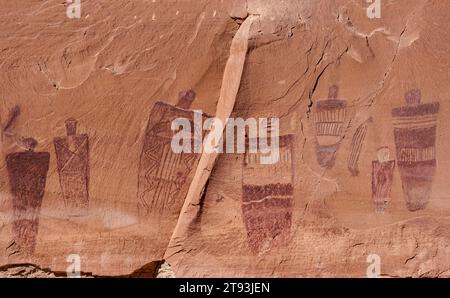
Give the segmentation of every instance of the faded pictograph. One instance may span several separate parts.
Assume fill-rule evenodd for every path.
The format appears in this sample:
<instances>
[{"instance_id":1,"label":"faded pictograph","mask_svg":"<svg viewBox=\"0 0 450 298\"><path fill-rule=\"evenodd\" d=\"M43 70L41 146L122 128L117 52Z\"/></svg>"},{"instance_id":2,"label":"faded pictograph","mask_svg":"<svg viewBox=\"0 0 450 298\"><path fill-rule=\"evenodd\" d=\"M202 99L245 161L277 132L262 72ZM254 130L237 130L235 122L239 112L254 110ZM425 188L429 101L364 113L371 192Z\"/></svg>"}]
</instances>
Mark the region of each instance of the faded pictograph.
<instances>
[{"instance_id":1,"label":"faded pictograph","mask_svg":"<svg viewBox=\"0 0 450 298\"><path fill-rule=\"evenodd\" d=\"M180 93L178 103L175 107L169 104L162 102L157 102L154 106L150 114L148 124L145 132L144 143L140 158L138 182L138 207L140 216L147 216L151 211L173 210L175 213L183 203L183 196L180 192L185 185L188 177L200 158L200 154L196 153L174 153L171 147L171 143L174 133L171 128L173 120L180 118L184 118L189 119L192 124L192 130L189 134L189 139L196 144L202 144L202 127L195 127L194 117L206 117L189 109L196 96L195 92L191 90L189 91ZM199 135L199 140L194 139Z\"/></svg>"},{"instance_id":2,"label":"faded pictograph","mask_svg":"<svg viewBox=\"0 0 450 298\"><path fill-rule=\"evenodd\" d=\"M395 161L390 159L390 149L387 147L382 147L378 149L377 156L377 160L372 162L372 197L375 211L379 212L383 212L387 207L390 201L391 187L392 189L394 171L395 165Z\"/></svg>"},{"instance_id":3,"label":"faded pictograph","mask_svg":"<svg viewBox=\"0 0 450 298\"><path fill-rule=\"evenodd\" d=\"M65 121L66 131L67 136L63 137L58 137L54 139L54 144L56 155L59 178L67 214L70 216L82 216L88 214L89 202L89 138L87 134L77 134L77 120L70 118Z\"/></svg>"},{"instance_id":4,"label":"faded pictograph","mask_svg":"<svg viewBox=\"0 0 450 298\"><path fill-rule=\"evenodd\" d=\"M318 163L323 167L329 169L333 167L336 159L336 155L343 137L346 115L346 111L347 105L346 100L338 99L338 86L334 85L329 88L329 98L325 100L319 100L316 104L316 109L314 117L316 138L317 142L316 151Z\"/></svg>"},{"instance_id":5,"label":"faded pictograph","mask_svg":"<svg viewBox=\"0 0 450 298\"><path fill-rule=\"evenodd\" d=\"M370 118L360 125L353 136L351 144L350 151L348 158L348 169L354 177L359 175L359 169L358 164L360 156L368 128L368 124L373 120Z\"/></svg>"},{"instance_id":6,"label":"faded pictograph","mask_svg":"<svg viewBox=\"0 0 450 298\"><path fill-rule=\"evenodd\" d=\"M294 183L293 153L294 135L279 136L279 162L272 164L261 164L262 153L253 153L247 152L244 157L243 168L242 189L243 193L242 202L242 207L243 217L246 228L249 247L253 254L265 253L273 247L286 245L290 236L292 220Z\"/></svg>"},{"instance_id":7,"label":"faded pictograph","mask_svg":"<svg viewBox=\"0 0 450 298\"><path fill-rule=\"evenodd\" d=\"M14 243L20 252L30 256L35 251L37 232L38 234L39 215L45 190L47 174L48 174L50 154L47 152L33 152L37 145L37 141L31 138L22 139L22 144L25 148L25 152L19 152L7 154L6 161L13 203L13 223Z\"/></svg>"},{"instance_id":8,"label":"faded pictograph","mask_svg":"<svg viewBox=\"0 0 450 298\"><path fill-rule=\"evenodd\" d=\"M440 104L436 102L421 104L421 90L412 90L406 93L405 97L407 105L403 107L393 109L392 113L394 129L394 135L396 147L397 162L400 173L407 206L410 211L415 211L425 209L429 201L432 188L432 184L436 169L436 131L437 117L439 112Z\"/></svg>"},{"instance_id":9,"label":"faded pictograph","mask_svg":"<svg viewBox=\"0 0 450 298\"><path fill-rule=\"evenodd\" d=\"M6 122L2 122L0 118L0 121L0 150L3 155L6 155L10 152L15 150L17 146L22 143L22 138L18 136L14 131L14 125L21 113L21 109L20 106L16 105L10 111Z\"/></svg>"}]
</instances>

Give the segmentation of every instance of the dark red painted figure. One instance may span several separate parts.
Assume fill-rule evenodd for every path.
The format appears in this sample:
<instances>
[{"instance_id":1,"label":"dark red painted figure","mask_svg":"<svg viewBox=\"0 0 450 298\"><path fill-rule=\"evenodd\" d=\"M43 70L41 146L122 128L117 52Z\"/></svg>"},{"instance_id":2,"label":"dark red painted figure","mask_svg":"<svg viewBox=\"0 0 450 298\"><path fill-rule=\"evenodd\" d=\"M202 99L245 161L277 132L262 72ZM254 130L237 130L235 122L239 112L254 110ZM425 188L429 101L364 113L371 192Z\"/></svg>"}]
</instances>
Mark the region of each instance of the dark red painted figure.
<instances>
[{"instance_id":1,"label":"dark red painted figure","mask_svg":"<svg viewBox=\"0 0 450 298\"><path fill-rule=\"evenodd\" d=\"M407 92L405 97L407 104L405 107L397 108L392 110L397 160L400 173L407 206L410 211L416 211L425 209L429 201L432 188L432 183L436 169L436 150L435 146L436 138L436 129L437 117L440 105L436 102L425 104L421 104L421 90L412 90Z\"/></svg>"},{"instance_id":2,"label":"dark red painted figure","mask_svg":"<svg viewBox=\"0 0 450 298\"><path fill-rule=\"evenodd\" d=\"M13 203L13 225L14 241L20 252L30 256L35 251L37 232L38 234L39 215L43 197L44 195L50 155L48 152L33 152L37 144L36 140L30 138L22 141L26 148L26 152L18 152L7 155L6 160L9 177Z\"/></svg>"},{"instance_id":3,"label":"dark red painted figure","mask_svg":"<svg viewBox=\"0 0 450 298\"><path fill-rule=\"evenodd\" d=\"M57 161L57 167L59 175L61 187L67 212L69 216L82 216L87 214L89 205L89 139L87 134L77 134L77 121L71 118L65 121L67 136L55 138L54 143Z\"/></svg>"},{"instance_id":4,"label":"dark red painted figure","mask_svg":"<svg viewBox=\"0 0 450 298\"><path fill-rule=\"evenodd\" d=\"M162 209L177 215L182 205L184 197L181 192L182 188L186 186L187 178L198 162L201 154L193 152L194 140L192 141L192 149L191 153L174 153L171 147L171 142L175 132L171 130L172 121L178 118L188 119L192 125L192 133L193 139L195 138L194 130L200 131L202 137L202 127L195 127L194 120L194 112L189 109L196 97L195 92L191 90L179 93L179 100L177 105L175 106L162 102L157 102L154 106L150 114L147 127L145 132L144 143L140 158L138 182L138 206L140 218L145 217L152 211L160 212ZM204 120L207 118L205 114L199 116ZM201 146L202 141L200 138L198 141Z\"/></svg>"},{"instance_id":5,"label":"dark red painted figure","mask_svg":"<svg viewBox=\"0 0 450 298\"><path fill-rule=\"evenodd\" d=\"M279 149L280 158L278 162L274 164L261 164L262 153L253 153L247 152L244 157L242 192L243 190L242 207L243 217L246 228L249 247L253 254L259 254L267 252L277 246L285 246L290 236L290 232L292 223L293 201L294 188L293 177L294 176L292 151L293 141L293 135L288 135L284 136L280 136Z\"/></svg>"},{"instance_id":6,"label":"dark red painted figure","mask_svg":"<svg viewBox=\"0 0 450 298\"><path fill-rule=\"evenodd\" d=\"M395 166L395 161L389 159L390 155L389 147L383 147L378 150L378 159L372 162L372 196L374 207L377 212L384 212L390 200L391 186L392 188L394 170Z\"/></svg>"}]
</instances>

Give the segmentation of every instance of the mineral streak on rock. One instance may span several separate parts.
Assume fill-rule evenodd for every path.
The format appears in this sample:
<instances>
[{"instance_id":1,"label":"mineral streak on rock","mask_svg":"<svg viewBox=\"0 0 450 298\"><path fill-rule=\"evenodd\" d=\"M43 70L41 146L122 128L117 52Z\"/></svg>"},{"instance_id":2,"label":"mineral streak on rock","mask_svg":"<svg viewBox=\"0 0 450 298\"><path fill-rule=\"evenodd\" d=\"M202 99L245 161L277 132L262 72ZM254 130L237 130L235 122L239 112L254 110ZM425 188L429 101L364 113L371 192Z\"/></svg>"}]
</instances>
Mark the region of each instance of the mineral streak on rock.
<instances>
[{"instance_id":1,"label":"mineral streak on rock","mask_svg":"<svg viewBox=\"0 0 450 298\"><path fill-rule=\"evenodd\" d=\"M9 116L7 122L3 125L2 130L3 128L3 132L7 132L10 129L14 122L20 114L20 107L18 106L16 106L10 111Z\"/></svg>"},{"instance_id":2,"label":"mineral streak on rock","mask_svg":"<svg viewBox=\"0 0 450 298\"><path fill-rule=\"evenodd\" d=\"M223 74L221 87L215 115L216 119L226 124L233 111L237 96L238 95L247 55L249 48L249 40L251 36L251 30L257 16L249 16L242 24L232 39L228 57ZM218 153L211 153L203 152L200 158L195 174L185 198L185 201L167 249L165 253L165 257L176 257L179 251L177 245L180 238L184 239L189 232L191 224L196 221L200 212L201 202L205 189L206 185L217 160ZM220 135L223 136L223 130Z\"/></svg>"}]
</instances>

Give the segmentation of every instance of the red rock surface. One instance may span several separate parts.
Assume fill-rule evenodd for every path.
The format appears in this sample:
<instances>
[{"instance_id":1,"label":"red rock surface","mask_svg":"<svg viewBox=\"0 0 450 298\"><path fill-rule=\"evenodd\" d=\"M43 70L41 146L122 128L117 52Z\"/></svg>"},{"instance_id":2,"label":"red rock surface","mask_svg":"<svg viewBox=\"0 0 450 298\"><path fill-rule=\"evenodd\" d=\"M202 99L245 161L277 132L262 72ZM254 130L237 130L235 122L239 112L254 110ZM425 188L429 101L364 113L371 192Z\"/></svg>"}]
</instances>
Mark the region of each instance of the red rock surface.
<instances>
[{"instance_id":1,"label":"red rock surface","mask_svg":"<svg viewBox=\"0 0 450 298\"><path fill-rule=\"evenodd\" d=\"M368 266L367 257L374 253L381 258L381 277L450 277L450 199L448 182L450 137L448 118L450 91L449 23L450 2L433 0L381 1L381 18L368 18L366 0L312 1L213 0L97 1L81 0L81 19L67 18L65 1L0 1L0 120L2 127L0 173L0 266L12 275L38 275L34 269L16 272L11 265L28 263L47 270L43 275L67 271L69 255L80 255L80 270L95 276L128 276L164 259L177 277L275 276L280 277L365 277ZM151 159L177 165L177 158L164 154L163 146L143 151L145 141L161 144L171 112L153 112L157 101L172 105L175 115L179 92L191 89L197 94L190 108L217 117L279 117L281 135L293 135L289 166L253 168L244 167L245 154L197 155L191 168L159 174L170 188L155 186L159 197L174 201L168 208L153 209L143 217L139 205L139 176L149 190L155 181ZM287 205L279 198L259 207L245 205L244 186L292 183L292 194L272 190L271 196L289 196ZM34 148L34 153L49 153L49 161L7 163L13 154ZM66 119L77 120L76 138L70 123L67 136ZM336 110L337 100L345 106L345 113ZM331 110L321 115L323 100ZM338 85L338 94L329 90ZM142 157L149 161L143 168Z\"/></svg>"}]
</instances>

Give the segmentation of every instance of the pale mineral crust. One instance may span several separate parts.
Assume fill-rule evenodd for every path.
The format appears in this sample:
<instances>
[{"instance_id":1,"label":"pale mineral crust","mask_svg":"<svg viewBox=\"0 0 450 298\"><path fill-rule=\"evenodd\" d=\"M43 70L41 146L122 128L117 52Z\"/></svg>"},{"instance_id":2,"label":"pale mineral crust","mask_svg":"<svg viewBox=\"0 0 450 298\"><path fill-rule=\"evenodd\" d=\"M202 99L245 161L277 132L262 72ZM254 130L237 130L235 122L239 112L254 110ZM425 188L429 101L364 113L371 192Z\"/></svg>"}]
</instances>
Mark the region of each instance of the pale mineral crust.
<instances>
[{"instance_id":1,"label":"pale mineral crust","mask_svg":"<svg viewBox=\"0 0 450 298\"><path fill-rule=\"evenodd\" d=\"M0 277L63 277L76 259L82 277L365 277L372 271L371 260L379 256L380 277L450 277L450 187L448 182L450 138L450 55L450 2L437 0L382 0L379 19L364 0L313 0L301 1L227 0L81 1L81 18L68 18L66 1L0 0L0 113L1 137L0 178ZM279 118L281 137L290 141L282 146L283 165L252 166L247 153L177 156L170 152L170 123L177 115L191 117L199 110L212 117Z\"/></svg>"}]
</instances>

